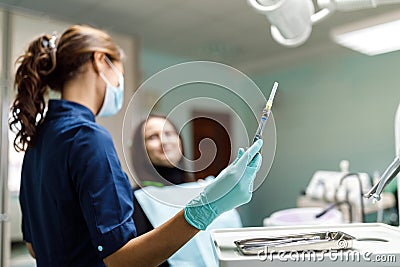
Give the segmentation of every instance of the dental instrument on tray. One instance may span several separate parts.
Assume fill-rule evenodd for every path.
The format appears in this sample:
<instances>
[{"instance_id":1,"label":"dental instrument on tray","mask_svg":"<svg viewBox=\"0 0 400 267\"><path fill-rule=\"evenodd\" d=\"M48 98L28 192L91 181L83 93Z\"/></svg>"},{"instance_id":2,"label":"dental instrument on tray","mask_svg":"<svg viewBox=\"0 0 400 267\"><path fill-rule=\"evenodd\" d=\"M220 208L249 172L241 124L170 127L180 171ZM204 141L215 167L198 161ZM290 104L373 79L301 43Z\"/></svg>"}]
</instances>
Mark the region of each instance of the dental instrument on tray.
<instances>
[{"instance_id":1,"label":"dental instrument on tray","mask_svg":"<svg viewBox=\"0 0 400 267\"><path fill-rule=\"evenodd\" d=\"M265 127L267 121L270 115L273 102L278 86L279 85L278 82L274 82L274 84L271 93L264 109L263 109L261 118L256 132L255 136L253 140L253 143L260 139L262 139L262 134Z\"/></svg>"},{"instance_id":2,"label":"dental instrument on tray","mask_svg":"<svg viewBox=\"0 0 400 267\"><path fill-rule=\"evenodd\" d=\"M356 238L346 233L339 231L324 231L322 232L308 233L302 234L260 238L247 239L234 241L234 242L241 253L245 255L259 255L260 251L293 251L316 250L347 249L352 248L353 242Z\"/></svg>"}]
</instances>

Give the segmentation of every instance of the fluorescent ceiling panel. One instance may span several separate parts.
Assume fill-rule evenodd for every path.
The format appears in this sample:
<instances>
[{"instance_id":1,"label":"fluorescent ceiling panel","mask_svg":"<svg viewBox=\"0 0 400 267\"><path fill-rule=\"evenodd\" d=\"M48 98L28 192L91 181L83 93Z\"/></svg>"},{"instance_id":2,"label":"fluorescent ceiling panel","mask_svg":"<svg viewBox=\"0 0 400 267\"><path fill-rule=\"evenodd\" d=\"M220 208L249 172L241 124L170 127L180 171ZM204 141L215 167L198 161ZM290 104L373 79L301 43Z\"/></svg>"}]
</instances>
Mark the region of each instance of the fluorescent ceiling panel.
<instances>
[{"instance_id":1,"label":"fluorescent ceiling panel","mask_svg":"<svg viewBox=\"0 0 400 267\"><path fill-rule=\"evenodd\" d=\"M358 22L332 30L331 35L334 41L339 44L354 50L371 56L385 53L400 50L400 12L394 12L381 16Z\"/></svg>"}]
</instances>

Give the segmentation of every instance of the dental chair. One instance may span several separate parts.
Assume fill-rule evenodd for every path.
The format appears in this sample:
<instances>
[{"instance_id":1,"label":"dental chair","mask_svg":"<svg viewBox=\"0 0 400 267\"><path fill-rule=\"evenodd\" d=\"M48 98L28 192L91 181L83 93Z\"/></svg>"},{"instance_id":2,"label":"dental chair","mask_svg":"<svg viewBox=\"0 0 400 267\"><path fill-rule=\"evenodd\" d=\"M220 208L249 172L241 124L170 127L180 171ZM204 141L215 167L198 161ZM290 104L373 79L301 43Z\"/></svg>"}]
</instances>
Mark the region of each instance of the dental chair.
<instances>
[{"instance_id":1,"label":"dental chair","mask_svg":"<svg viewBox=\"0 0 400 267\"><path fill-rule=\"evenodd\" d=\"M389 192L382 192L382 179L379 187L379 182L372 188L370 176L366 173L351 173L347 170L349 165L348 161L341 161L341 171L324 171L320 170L315 172L310 181L304 194L297 199L297 207L319 207L329 209L333 207L338 208L343 212L344 222L354 223L355 222L366 222L366 215L377 213L378 215L382 213L386 209L393 208L396 204L396 200L393 194ZM377 203L362 196L372 196L377 191L382 200ZM387 170L380 176L383 178L388 176L392 172ZM393 163L387 168L392 171ZM379 215L377 221L379 222Z\"/></svg>"},{"instance_id":2,"label":"dental chair","mask_svg":"<svg viewBox=\"0 0 400 267\"><path fill-rule=\"evenodd\" d=\"M349 162L344 160L340 164L341 171L330 171L320 170L315 172L310 181L307 187L303 201L307 200L311 203L315 203L320 202L322 207L331 204L337 204L337 208L340 208L344 213L347 222L364 222L365 216L365 207L369 205L371 201L363 198L363 194L367 192L371 187L370 176L366 173L351 173L348 171L349 167ZM341 204L346 204L346 207Z\"/></svg>"}]
</instances>

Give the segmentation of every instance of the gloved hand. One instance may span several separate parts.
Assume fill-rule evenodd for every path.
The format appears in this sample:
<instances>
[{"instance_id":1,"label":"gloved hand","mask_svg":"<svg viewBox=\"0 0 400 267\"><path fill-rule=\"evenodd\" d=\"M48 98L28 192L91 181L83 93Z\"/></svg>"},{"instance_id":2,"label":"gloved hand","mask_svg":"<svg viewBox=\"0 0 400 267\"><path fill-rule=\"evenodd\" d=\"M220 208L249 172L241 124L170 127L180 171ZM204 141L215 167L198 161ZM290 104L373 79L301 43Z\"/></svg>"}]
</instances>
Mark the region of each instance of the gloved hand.
<instances>
[{"instance_id":1,"label":"gloved hand","mask_svg":"<svg viewBox=\"0 0 400 267\"><path fill-rule=\"evenodd\" d=\"M217 217L224 212L232 209L249 202L252 196L252 185L257 172L261 166L262 158L258 152L262 146L262 140L260 139L251 146L246 152L241 148L238 153L238 155L234 162L224 169L215 179L211 184L207 186L199 196L189 202L184 209L184 215L187 222L198 229L203 230Z\"/></svg>"}]
</instances>

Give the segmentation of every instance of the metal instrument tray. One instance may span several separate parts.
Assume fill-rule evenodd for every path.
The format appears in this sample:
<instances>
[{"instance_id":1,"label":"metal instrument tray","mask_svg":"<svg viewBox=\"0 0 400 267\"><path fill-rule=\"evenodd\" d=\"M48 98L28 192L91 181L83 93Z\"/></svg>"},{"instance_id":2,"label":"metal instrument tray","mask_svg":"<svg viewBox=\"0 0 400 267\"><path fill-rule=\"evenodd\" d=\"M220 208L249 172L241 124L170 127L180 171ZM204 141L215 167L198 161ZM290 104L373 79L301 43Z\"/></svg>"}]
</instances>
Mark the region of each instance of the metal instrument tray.
<instances>
[{"instance_id":1,"label":"metal instrument tray","mask_svg":"<svg viewBox=\"0 0 400 267\"><path fill-rule=\"evenodd\" d=\"M299 234L269 237L246 239L233 241L239 250L243 255L259 255L259 253L265 253L289 251L307 251L309 250L314 251L335 250L348 249L352 248L354 237L341 231L321 231L323 232L318 232Z\"/></svg>"}]
</instances>

